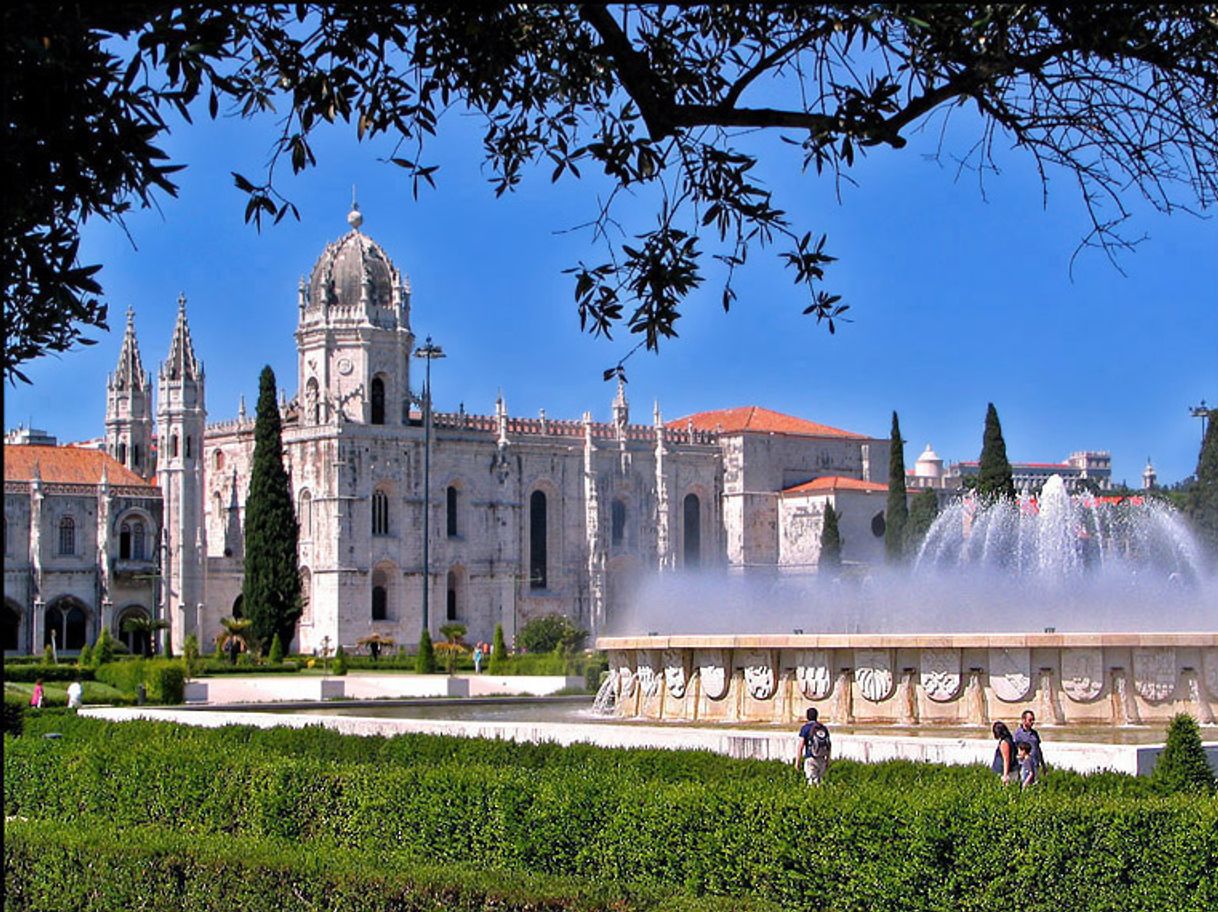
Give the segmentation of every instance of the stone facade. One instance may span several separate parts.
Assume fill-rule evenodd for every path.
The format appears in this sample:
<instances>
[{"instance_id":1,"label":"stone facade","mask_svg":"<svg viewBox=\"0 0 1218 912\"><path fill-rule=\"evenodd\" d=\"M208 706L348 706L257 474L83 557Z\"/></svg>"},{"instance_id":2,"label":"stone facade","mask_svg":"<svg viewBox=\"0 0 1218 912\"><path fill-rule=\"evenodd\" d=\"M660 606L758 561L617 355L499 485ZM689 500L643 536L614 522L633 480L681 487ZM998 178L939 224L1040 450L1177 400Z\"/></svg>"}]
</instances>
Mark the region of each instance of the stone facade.
<instances>
[{"instance_id":1,"label":"stone facade","mask_svg":"<svg viewBox=\"0 0 1218 912\"><path fill-rule=\"evenodd\" d=\"M469 638L489 640L500 622L509 640L530 617L562 612L596 635L646 573L717 566L743 573L814 572L816 554L800 544L818 540L826 502L843 514L845 560L874 560L883 539L870 528L886 476L888 442L754 407L703 412L665 423L657 404L648 423L632 423L624 386L619 384L607 421L512 417L501 395L491 415L435 411L430 428L430 486L425 492L426 408L411 367L416 350L409 281L362 228L358 208L347 218L352 229L325 249L297 293L297 378L282 378L283 444L300 526L299 555L305 604L294 648L304 651L347 646L374 632L413 645L423 624L424 580L428 585L428 624L434 635L448 619L466 624ZM252 462L254 420L241 406L236 418L206 423L204 366L195 356L182 299L169 355L158 371L155 411L130 318L117 370L108 383L105 448L117 461L155 481L163 496L164 611L175 644L194 631L208 649L224 617L240 611L244 509ZM430 564L424 574L422 538L426 509ZM821 489L783 494L818 479L828 480ZM868 490L844 489L843 482L862 482Z\"/></svg>"}]
</instances>

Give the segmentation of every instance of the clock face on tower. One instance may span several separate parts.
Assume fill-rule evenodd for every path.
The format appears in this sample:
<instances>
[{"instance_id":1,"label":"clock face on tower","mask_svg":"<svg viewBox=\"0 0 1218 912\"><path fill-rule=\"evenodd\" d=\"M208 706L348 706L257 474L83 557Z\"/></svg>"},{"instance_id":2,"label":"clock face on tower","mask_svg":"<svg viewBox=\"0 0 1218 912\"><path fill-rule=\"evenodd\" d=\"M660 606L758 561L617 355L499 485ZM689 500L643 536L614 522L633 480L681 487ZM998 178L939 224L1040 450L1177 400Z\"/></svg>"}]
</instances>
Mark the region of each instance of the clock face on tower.
<instances>
[{"instance_id":1,"label":"clock face on tower","mask_svg":"<svg viewBox=\"0 0 1218 912\"><path fill-rule=\"evenodd\" d=\"M337 368L340 374L345 375L349 375L353 369L352 361L346 358L341 358L337 364Z\"/></svg>"}]
</instances>

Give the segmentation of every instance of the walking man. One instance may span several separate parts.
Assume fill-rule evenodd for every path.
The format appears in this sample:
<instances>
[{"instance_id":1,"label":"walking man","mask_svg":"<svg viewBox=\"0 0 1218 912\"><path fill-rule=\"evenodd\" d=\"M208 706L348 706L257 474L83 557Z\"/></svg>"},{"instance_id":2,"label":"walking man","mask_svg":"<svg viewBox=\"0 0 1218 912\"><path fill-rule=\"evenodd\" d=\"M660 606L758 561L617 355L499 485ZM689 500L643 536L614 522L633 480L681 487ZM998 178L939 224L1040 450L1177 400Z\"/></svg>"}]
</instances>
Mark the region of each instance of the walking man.
<instances>
[{"instance_id":1,"label":"walking man","mask_svg":"<svg viewBox=\"0 0 1218 912\"><path fill-rule=\"evenodd\" d=\"M1031 760L1035 768L1037 779L1045 772L1045 763L1041 748L1041 740L1039 732L1034 729L1035 715L1032 710L1025 710L1021 716L1021 723L1014 732L1012 737L1017 748L1022 743L1027 743L1030 754Z\"/></svg>"},{"instance_id":2,"label":"walking man","mask_svg":"<svg viewBox=\"0 0 1218 912\"><path fill-rule=\"evenodd\" d=\"M814 707L808 709L806 714L807 722L799 729L797 751L795 764L797 768L802 767L809 785L820 785L825 775L831 758L831 739L827 727L818 721L818 710Z\"/></svg>"}]
</instances>

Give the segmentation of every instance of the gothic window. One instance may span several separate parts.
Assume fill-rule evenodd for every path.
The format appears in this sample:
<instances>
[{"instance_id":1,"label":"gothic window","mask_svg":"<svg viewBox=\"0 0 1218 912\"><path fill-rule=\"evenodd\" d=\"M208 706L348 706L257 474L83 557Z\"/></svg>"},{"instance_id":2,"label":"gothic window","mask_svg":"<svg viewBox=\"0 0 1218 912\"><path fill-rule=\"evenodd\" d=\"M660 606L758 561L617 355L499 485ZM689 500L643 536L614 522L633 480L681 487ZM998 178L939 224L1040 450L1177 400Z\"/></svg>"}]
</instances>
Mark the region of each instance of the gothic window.
<instances>
[{"instance_id":1,"label":"gothic window","mask_svg":"<svg viewBox=\"0 0 1218 912\"><path fill-rule=\"evenodd\" d=\"M225 460L224 454L222 450L218 449L214 452L213 461L213 467L217 472L223 469Z\"/></svg>"},{"instance_id":2,"label":"gothic window","mask_svg":"<svg viewBox=\"0 0 1218 912\"><path fill-rule=\"evenodd\" d=\"M530 546L529 583L531 589L547 589L547 550L548 536L547 523L548 519L547 498L544 492L537 490L532 493L530 500L530 527L529 536Z\"/></svg>"},{"instance_id":3,"label":"gothic window","mask_svg":"<svg viewBox=\"0 0 1218 912\"><path fill-rule=\"evenodd\" d=\"M384 381L379 377L374 377L371 382L371 415L370 419L372 424L381 425L385 424L385 392Z\"/></svg>"},{"instance_id":4,"label":"gothic window","mask_svg":"<svg viewBox=\"0 0 1218 912\"><path fill-rule=\"evenodd\" d=\"M131 558L138 561L146 559L145 544L145 529L144 525L141 521L137 520L131 525L131 537L130 541L131 553Z\"/></svg>"},{"instance_id":5,"label":"gothic window","mask_svg":"<svg viewBox=\"0 0 1218 912\"><path fill-rule=\"evenodd\" d=\"M453 538L458 536L458 519L457 512L458 508L459 492L456 487L451 485L447 488L446 497L446 533L449 538Z\"/></svg>"},{"instance_id":6,"label":"gothic window","mask_svg":"<svg viewBox=\"0 0 1218 912\"><path fill-rule=\"evenodd\" d=\"M312 520L312 502L311 493L306 489L301 492L299 500L298 516L300 535L302 540L311 540L313 527Z\"/></svg>"},{"instance_id":7,"label":"gothic window","mask_svg":"<svg viewBox=\"0 0 1218 912\"><path fill-rule=\"evenodd\" d=\"M133 449L132 468L138 468L141 464L141 456L139 444L133 444Z\"/></svg>"},{"instance_id":8,"label":"gothic window","mask_svg":"<svg viewBox=\"0 0 1218 912\"><path fill-rule=\"evenodd\" d=\"M622 545L625 537L626 515L626 505L620 500L613 500L611 506L611 543L614 547Z\"/></svg>"},{"instance_id":9,"label":"gothic window","mask_svg":"<svg viewBox=\"0 0 1218 912\"><path fill-rule=\"evenodd\" d=\"M372 496L372 535L382 536L389 534L389 509L388 496L384 490L376 490Z\"/></svg>"},{"instance_id":10,"label":"gothic window","mask_svg":"<svg viewBox=\"0 0 1218 912\"><path fill-rule=\"evenodd\" d=\"M188 459L192 457L192 439L190 435L185 436L185 449L184 456Z\"/></svg>"},{"instance_id":11,"label":"gothic window","mask_svg":"<svg viewBox=\"0 0 1218 912\"><path fill-rule=\"evenodd\" d=\"M700 563L700 501L696 494L690 493L684 499L684 566L689 567L697 567Z\"/></svg>"},{"instance_id":12,"label":"gothic window","mask_svg":"<svg viewBox=\"0 0 1218 912\"><path fill-rule=\"evenodd\" d=\"M63 517L59 524L59 546L58 553L61 555L74 555L76 550L75 541L75 523L73 517Z\"/></svg>"},{"instance_id":13,"label":"gothic window","mask_svg":"<svg viewBox=\"0 0 1218 912\"><path fill-rule=\"evenodd\" d=\"M233 602L232 611L232 617L235 619L242 619L244 616L244 612L243 608L244 604L244 598L243 594L239 594Z\"/></svg>"},{"instance_id":14,"label":"gothic window","mask_svg":"<svg viewBox=\"0 0 1218 912\"><path fill-rule=\"evenodd\" d=\"M125 466L127 463L127 448L125 442L118 442L116 456L117 460Z\"/></svg>"},{"instance_id":15,"label":"gothic window","mask_svg":"<svg viewBox=\"0 0 1218 912\"><path fill-rule=\"evenodd\" d=\"M388 619L388 592L386 575L383 571L377 570L373 572L372 585L371 617L372 621L384 621Z\"/></svg>"},{"instance_id":16,"label":"gothic window","mask_svg":"<svg viewBox=\"0 0 1218 912\"><path fill-rule=\"evenodd\" d=\"M178 436L174 433L170 438L170 457L175 459L178 455Z\"/></svg>"},{"instance_id":17,"label":"gothic window","mask_svg":"<svg viewBox=\"0 0 1218 912\"><path fill-rule=\"evenodd\" d=\"M459 586L458 575L455 570L450 570L447 575L446 619L449 621L457 621L459 616L458 594Z\"/></svg>"},{"instance_id":18,"label":"gothic window","mask_svg":"<svg viewBox=\"0 0 1218 912\"><path fill-rule=\"evenodd\" d=\"M131 559L131 525L127 522L123 522L120 527L120 542L119 555L120 559Z\"/></svg>"}]
</instances>

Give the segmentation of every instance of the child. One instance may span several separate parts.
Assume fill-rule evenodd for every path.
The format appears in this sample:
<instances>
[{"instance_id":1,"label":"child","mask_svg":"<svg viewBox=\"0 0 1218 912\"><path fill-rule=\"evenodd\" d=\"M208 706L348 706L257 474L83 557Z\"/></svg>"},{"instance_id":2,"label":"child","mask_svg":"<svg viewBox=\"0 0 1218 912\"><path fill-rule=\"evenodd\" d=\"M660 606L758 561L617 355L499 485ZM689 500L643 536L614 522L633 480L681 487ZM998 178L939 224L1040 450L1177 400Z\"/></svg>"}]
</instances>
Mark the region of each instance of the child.
<instances>
[{"instance_id":1,"label":"child","mask_svg":"<svg viewBox=\"0 0 1218 912\"><path fill-rule=\"evenodd\" d=\"M44 701L44 691L42 679L38 678L35 683L30 701L30 706L36 708L42 708Z\"/></svg>"},{"instance_id":2,"label":"child","mask_svg":"<svg viewBox=\"0 0 1218 912\"><path fill-rule=\"evenodd\" d=\"M1026 789L1037 781L1036 764L1032 758L1030 742L1022 741L1017 743L1017 751L1020 780L1022 789Z\"/></svg>"}]
</instances>

